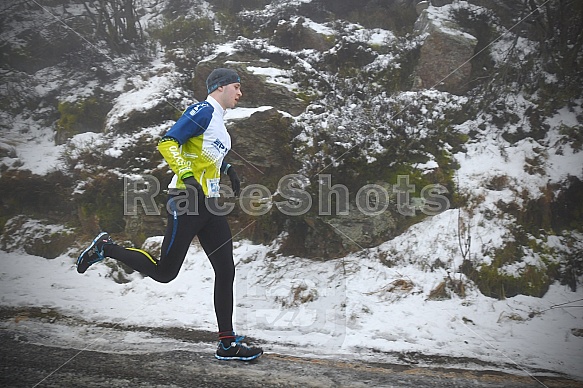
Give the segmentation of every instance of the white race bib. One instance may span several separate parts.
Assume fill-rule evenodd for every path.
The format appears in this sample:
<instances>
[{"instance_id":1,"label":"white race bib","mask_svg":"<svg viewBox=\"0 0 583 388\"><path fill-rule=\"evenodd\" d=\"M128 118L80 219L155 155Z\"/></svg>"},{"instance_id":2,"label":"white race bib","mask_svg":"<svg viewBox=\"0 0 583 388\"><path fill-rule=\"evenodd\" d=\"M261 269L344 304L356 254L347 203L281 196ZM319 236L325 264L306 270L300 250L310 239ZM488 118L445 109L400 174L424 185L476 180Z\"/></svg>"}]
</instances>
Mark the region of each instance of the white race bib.
<instances>
[{"instance_id":1,"label":"white race bib","mask_svg":"<svg viewBox=\"0 0 583 388\"><path fill-rule=\"evenodd\" d=\"M212 178L206 180L207 186L207 196L212 198L213 197L219 197L220 195L220 178Z\"/></svg>"}]
</instances>

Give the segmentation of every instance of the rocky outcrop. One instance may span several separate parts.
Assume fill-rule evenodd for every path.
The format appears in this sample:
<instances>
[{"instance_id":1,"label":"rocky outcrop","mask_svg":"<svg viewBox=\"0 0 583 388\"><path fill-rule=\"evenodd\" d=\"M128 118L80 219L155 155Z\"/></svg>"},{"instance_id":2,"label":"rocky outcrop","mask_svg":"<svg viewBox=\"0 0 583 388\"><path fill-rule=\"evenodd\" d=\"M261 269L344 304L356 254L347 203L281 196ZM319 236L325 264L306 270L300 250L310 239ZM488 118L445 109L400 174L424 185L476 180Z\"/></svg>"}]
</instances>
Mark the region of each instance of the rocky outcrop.
<instances>
[{"instance_id":1,"label":"rocky outcrop","mask_svg":"<svg viewBox=\"0 0 583 388\"><path fill-rule=\"evenodd\" d=\"M51 224L45 220L37 220L21 215L12 218L6 222L2 235L0 237L0 249L9 252L22 250L31 255L52 259L66 252L75 241L75 231L60 225Z\"/></svg>"},{"instance_id":2,"label":"rocky outcrop","mask_svg":"<svg viewBox=\"0 0 583 388\"><path fill-rule=\"evenodd\" d=\"M305 217L297 217L290 219L286 226L286 231L280 247L280 252L285 255L303 257L320 260L327 260L342 257L352 250L347 249L339 232L330 225L325 223L321 218L314 216L307 216Z\"/></svg>"},{"instance_id":3,"label":"rocky outcrop","mask_svg":"<svg viewBox=\"0 0 583 388\"><path fill-rule=\"evenodd\" d=\"M417 3L415 7L417 15L421 15L422 12L430 6L430 2L428 1L419 1L421 2Z\"/></svg>"},{"instance_id":4,"label":"rocky outcrop","mask_svg":"<svg viewBox=\"0 0 583 388\"><path fill-rule=\"evenodd\" d=\"M463 94L468 88L472 67L470 60L474 54L478 40L473 36L463 31L454 21L440 19L431 14L432 6L422 11L415 25L415 29L418 33L427 35L421 48L419 62L416 68L415 89L427 89L431 88L456 94Z\"/></svg>"},{"instance_id":5,"label":"rocky outcrop","mask_svg":"<svg viewBox=\"0 0 583 388\"><path fill-rule=\"evenodd\" d=\"M334 36L327 36L312 29L305 25L305 18L299 18L292 22L286 22L286 21L279 23L275 31L274 42L280 46L293 50L314 49L320 51L324 51L330 49L334 44Z\"/></svg>"},{"instance_id":6,"label":"rocky outcrop","mask_svg":"<svg viewBox=\"0 0 583 388\"><path fill-rule=\"evenodd\" d=\"M200 101L205 99L207 95L206 84L206 79L213 69L220 67L230 67L237 71L241 79L241 89L243 93L243 97L238 105L240 107L248 107L271 106L277 109L297 116L305 110L307 103L297 97L295 93L283 86L268 82L267 77L258 72L251 70L268 67L283 71L287 70L284 66L280 66L278 62L284 63L285 59L276 55L271 58L263 58L270 60L266 62L256 56L248 54L239 54L228 55L220 55L211 61L200 62L196 67L193 82L194 97Z\"/></svg>"},{"instance_id":7,"label":"rocky outcrop","mask_svg":"<svg viewBox=\"0 0 583 388\"><path fill-rule=\"evenodd\" d=\"M350 204L347 215L323 216L318 214L318 209L314 209L308 214L288 219L285 225L286 227L280 250L285 255L308 257L314 259L326 260L341 257L348 253L375 246L395 236L397 227L397 220L389 210L376 215L366 214L359 210L354 204ZM314 208L319 205L313 204Z\"/></svg>"},{"instance_id":8,"label":"rocky outcrop","mask_svg":"<svg viewBox=\"0 0 583 388\"><path fill-rule=\"evenodd\" d=\"M246 169L250 169L264 176L269 176L272 170L276 175L286 172L294 171L293 154L291 142L297 134L292 127L292 119L274 108L265 111L253 113L249 118L232 121L228 128L233 140L233 155L229 156L237 163L241 165L247 164Z\"/></svg>"},{"instance_id":9,"label":"rocky outcrop","mask_svg":"<svg viewBox=\"0 0 583 388\"><path fill-rule=\"evenodd\" d=\"M160 209L160 216L154 215L150 215L140 212L135 215L128 216L124 216L125 225L124 232L128 239L136 246L140 246L145 242L148 237L162 234L165 229L164 221L165 221L164 217L167 213L164 213L165 209ZM158 252L156 256L160 253Z\"/></svg>"},{"instance_id":10,"label":"rocky outcrop","mask_svg":"<svg viewBox=\"0 0 583 388\"><path fill-rule=\"evenodd\" d=\"M397 222L390 211L385 211L377 215L366 214L361 211L355 206L350 206L350 215L346 216L339 216L326 219L323 221L334 228L340 236L343 245L347 251L352 251L364 248L375 246L385 241L394 236L397 226Z\"/></svg>"},{"instance_id":11,"label":"rocky outcrop","mask_svg":"<svg viewBox=\"0 0 583 388\"><path fill-rule=\"evenodd\" d=\"M453 0L431 0L431 5L432 5L436 7L440 7L445 5L452 4L453 2Z\"/></svg>"},{"instance_id":12,"label":"rocky outcrop","mask_svg":"<svg viewBox=\"0 0 583 388\"><path fill-rule=\"evenodd\" d=\"M232 149L228 156L228 162L236 167L244 188L250 185L263 185L272 195L276 192L279 180L285 175L297 171L297 163L294 159L291 144L292 140L297 134L294 129L292 119L275 109L255 113L248 118L232 121L227 125L232 139ZM284 217L273 208L268 214L258 216L247 214L237 207L233 213L234 219L233 228L235 233L238 228L244 228L252 223L254 227L246 231L249 237L257 241L266 242L277 237L283 231Z\"/></svg>"}]
</instances>

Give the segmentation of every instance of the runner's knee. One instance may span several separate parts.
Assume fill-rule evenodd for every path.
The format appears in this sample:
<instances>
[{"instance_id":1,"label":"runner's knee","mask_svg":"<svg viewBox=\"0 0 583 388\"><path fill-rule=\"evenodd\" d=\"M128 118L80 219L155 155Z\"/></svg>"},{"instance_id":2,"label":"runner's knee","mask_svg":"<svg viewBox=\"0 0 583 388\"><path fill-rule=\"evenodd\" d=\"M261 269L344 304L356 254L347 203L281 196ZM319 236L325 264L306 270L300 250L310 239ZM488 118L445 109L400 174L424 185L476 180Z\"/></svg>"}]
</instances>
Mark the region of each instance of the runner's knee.
<instances>
[{"instance_id":1,"label":"runner's knee","mask_svg":"<svg viewBox=\"0 0 583 388\"><path fill-rule=\"evenodd\" d=\"M158 282L163 283L168 283L175 279L177 276L179 271L160 271L152 278Z\"/></svg>"}]
</instances>

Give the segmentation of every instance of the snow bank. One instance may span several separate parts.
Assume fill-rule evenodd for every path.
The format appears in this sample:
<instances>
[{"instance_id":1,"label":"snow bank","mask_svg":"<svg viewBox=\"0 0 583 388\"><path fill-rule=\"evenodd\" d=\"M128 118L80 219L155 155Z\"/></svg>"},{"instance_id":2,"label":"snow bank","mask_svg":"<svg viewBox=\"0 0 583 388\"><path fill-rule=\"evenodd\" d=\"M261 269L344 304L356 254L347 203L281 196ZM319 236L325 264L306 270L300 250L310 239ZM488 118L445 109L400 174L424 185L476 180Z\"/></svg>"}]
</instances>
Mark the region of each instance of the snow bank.
<instances>
[{"instance_id":1,"label":"snow bank","mask_svg":"<svg viewBox=\"0 0 583 388\"><path fill-rule=\"evenodd\" d=\"M237 331L266 341L266 351L290 352L330 357L353 357L372 360L397 362L398 354L444 355L485 361L520 374L528 374L539 368L583 378L579 367L583 362L583 338L572 335L572 329L581 329L583 309L557 305L583 298L583 290L574 293L554 284L543 299L522 296L500 301L484 297L476 290L468 289L466 299L428 300L428 293L447 276L444 270L425 271L407 263L389 267L380 263L377 256L384 248L325 262L319 262L273 254L273 247L240 242L235 244L235 258L237 266L235 323ZM178 278L168 284L160 284L134 273L126 284L114 283L109 261L92 266L84 275L77 274L74 265L76 252L50 260L19 253L0 252L0 303L5 306L35 306L54 308L89 321L160 327L178 327L216 331L212 300L213 272L207 258L197 245L192 245ZM452 213L434 220L433 227L451 225ZM437 256L448 255L448 247L436 251ZM283 344L294 344L301 348L294 350ZM435 243L429 239L425 244Z\"/></svg>"}]
</instances>

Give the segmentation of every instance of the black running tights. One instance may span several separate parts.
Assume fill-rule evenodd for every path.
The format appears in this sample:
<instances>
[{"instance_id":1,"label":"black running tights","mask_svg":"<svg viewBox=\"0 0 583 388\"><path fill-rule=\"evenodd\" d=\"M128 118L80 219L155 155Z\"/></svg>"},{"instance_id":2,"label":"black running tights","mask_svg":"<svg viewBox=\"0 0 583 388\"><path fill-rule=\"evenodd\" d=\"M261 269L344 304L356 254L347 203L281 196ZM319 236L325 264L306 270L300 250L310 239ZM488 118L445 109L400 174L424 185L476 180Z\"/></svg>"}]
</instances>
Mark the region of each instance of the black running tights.
<instances>
[{"instance_id":1,"label":"black running tights","mask_svg":"<svg viewBox=\"0 0 583 388\"><path fill-rule=\"evenodd\" d=\"M201 245L208 257L215 273L214 296L214 303L219 332L232 331L233 299L233 287L235 272L233 257L232 235L228 224L224 216L212 214L202 203L197 215L181 214L175 210L172 201L176 198L170 195L168 206L169 211L168 222L161 250L160 260L156 260L143 251L129 248L124 248L118 245L105 245L104 250L105 255L120 261L141 273L159 282L166 283L172 281L177 275L183 263L191 242L196 235Z\"/></svg>"}]
</instances>

